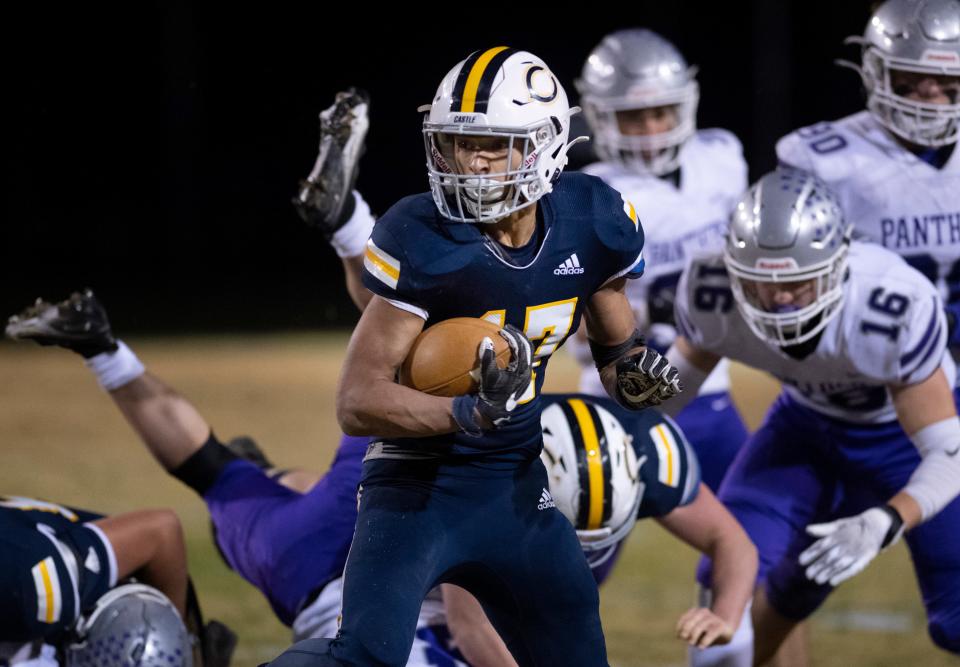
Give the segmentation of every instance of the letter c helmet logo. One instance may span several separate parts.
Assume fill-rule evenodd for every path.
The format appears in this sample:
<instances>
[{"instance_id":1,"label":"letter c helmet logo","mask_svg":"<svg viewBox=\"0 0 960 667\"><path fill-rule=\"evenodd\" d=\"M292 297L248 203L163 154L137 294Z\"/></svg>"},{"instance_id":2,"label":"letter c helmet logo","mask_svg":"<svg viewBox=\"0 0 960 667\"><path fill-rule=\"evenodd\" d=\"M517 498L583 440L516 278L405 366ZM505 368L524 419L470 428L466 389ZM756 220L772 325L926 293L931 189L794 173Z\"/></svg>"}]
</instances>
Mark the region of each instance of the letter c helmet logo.
<instances>
[{"instance_id":1,"label":"letter c helmet logo","mask_svg":"<svg viewBox=\"0 0 960 667\"><path fill-rule=\"evenodd\" d=\"M553 101L558 95L558 84L551 72L542 66L538 65L533 65L526 71L526 82L531 99L543 103L548 103ZM549 85L552 85L552 90L545 93L542 89L545 77L549 79ZM536 75L541 72L540 76Z\"/></svg>"}]
</instances>

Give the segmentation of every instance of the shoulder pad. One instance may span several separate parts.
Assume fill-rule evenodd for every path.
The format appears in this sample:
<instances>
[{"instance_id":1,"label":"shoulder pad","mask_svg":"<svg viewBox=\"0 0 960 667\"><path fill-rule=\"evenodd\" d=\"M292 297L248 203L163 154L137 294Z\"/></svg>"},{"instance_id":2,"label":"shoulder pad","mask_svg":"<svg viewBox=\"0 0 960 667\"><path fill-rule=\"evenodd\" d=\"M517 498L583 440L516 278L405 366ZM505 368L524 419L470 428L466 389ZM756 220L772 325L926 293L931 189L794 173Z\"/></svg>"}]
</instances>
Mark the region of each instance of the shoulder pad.
<instances>
[{"instance_id":1,"label":"shoulder pad","mask_svg":"<svg viewBox=\"0 0 960 667\"><path fill-rule=\"evenodd\" d=\"M858 130L858 114L832 122L826 121L801 128L783 137L777 142L776 149L778 160L781 164L792 166L815 174L829 183L841 180L855 174L869 162L876 149Z\"/></svg>"},{"instance_id":2,"label":"shoulder pad","mask_svg":"<svg viewBox=\"0 0 960 667\"><path fill-rule=\"evenodd\" d=\"M678 332L695 346L708 346L723 339L729 324L729 316L734 312L735 304L729 278L721 254L717 252L692 256L681 276L676 293L675 310L675 319Z\"/></svg>"},{"instance_id":3,"label":"shoulder pad","mask_svg":"<svg viewBox=\"0 0 960 667\"><path fill-rule=\"evenodd\" d=\"M560 207L586 218L585 223L592 226L596 237L605 250L607 257L605 264L611 272L606 281L625 275L635 277L642 274L642 251L644 243L644 232L635 208L622 194L599 178L587 173L562 174L555 190L557 196L553 201L555 207Z\"/></svg>"},{"instance_id":4,"label":"shoulder pad","mask_svg":"<svg viewBox=\"0 0 960 667\"><path fill-rule=\"evenodd\" d=\"M912 384L924 380L940 366L947 348L947 327L943 305L935 287L921 274L893 253L874 245L854 243L851 252L851 262L854 281L851 286L848 303L843 308L852 315L844 328L848 343L862 372L884 384Z\"/></svg>"},{"instance_id":5,"label":"shoulder pad","mask_svg":"<svg viewBox=\"0 0 960 667\"><path fill-rule=\"evenodd\" d=\"M695 453L677 424L669 417L648 409L649 418L642 421L634 434L633 444L640 464L640 478L644 485L644 492L637 518L665 516L678 507L688 504L696 498L701 478L699 463Z\"/></svg>"}]
</instances>

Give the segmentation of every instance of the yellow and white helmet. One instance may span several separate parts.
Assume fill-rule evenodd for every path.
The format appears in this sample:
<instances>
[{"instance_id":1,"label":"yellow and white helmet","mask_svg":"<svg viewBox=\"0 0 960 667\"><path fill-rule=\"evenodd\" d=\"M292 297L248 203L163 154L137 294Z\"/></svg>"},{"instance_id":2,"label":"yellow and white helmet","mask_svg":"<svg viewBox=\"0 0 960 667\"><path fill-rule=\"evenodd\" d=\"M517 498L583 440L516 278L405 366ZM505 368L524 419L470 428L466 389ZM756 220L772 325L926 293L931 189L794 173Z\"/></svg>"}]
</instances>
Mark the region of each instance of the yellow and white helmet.
<instances>
[{"instance_id":1,"label":"yellow and white helmet","mask_svg":"<svg viewBox=\"0 0 960 667\"><path fill-rule=\"evenodd\" d=\"M617 546L631 531L637 520L644 489L639 473L640 467L630 436L617 418L597 402L586 397L571 397L548 406L540 413L544 444L541 459L547 470L550 492L557 507L573 524L591 567L598 567L612 556Z\"/></svg>"},{"instance_id":2,"label":"yellow and white helmet","mask_svg":"<svg viewBox=\"0 0 960 667\"><path fill-rule=\"evenodd\" d=\"M428 112L423 125L429 182L435 203L443 216L453 221L475 223L491 223L532 204L550 191L567 162L567 153L573 142L568 143L570 116L580 110L570 106L564 89L542 59L528 52L500 46L474 53L459 63L444 77L431 104L419 109ZM509 149L520 149L522 164L508 166L508 171L475 175L457 173L453 156L454 142L458 135L507 138Z\"/></svg>"}]
</instances>

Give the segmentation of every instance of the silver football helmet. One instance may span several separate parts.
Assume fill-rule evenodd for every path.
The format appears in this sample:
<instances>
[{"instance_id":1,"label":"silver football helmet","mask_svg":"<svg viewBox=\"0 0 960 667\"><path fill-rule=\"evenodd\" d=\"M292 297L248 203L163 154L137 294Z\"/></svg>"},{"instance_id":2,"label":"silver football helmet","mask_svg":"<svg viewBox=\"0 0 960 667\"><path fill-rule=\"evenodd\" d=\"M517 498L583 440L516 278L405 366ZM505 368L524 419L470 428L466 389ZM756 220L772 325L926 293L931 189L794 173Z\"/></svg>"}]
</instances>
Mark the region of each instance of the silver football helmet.
<instances>
[{"instance_id":1,"label":"silver football helmet","mask_svg":"<svg viewBox=\"0 0 960 667\"><path fill-rule=\"evenodd\" d=\"M862 65L840 61L859 72L868 95L867 108L876 120L897 136L919 145L937 147L955 143L960 132L960 102L957 98L960 91L960 3L955 0L888 0L874 12L862 37L849 37L846 42L862 45ZM927 74L939 77L958 77L945 91L952 102L940 104L912 100L899 93L892 81L892 74L896 71Z\"/></svg>"},{"instance_id":2,"label":"silver football helmet","mask_svg":"<svg viewBox=\"0 0 960 667\"><path fill-rule=\"evenodd\" d=\"M646 29L627 29L608 34L588 57L576 86L580 94L585 116L591 128L596 152L603 160L615 162L639 172L661 175L678 168L680 147L695 133L699 89L695 78L696 68L690 67L674 45L656 33ZM664 106L674 106L677 122L670 131L648 135L630 135L622 133L616 112Z\"/></svg>"},{"instance_id":3,"label":"silver football helmet","mask_svg":"<svg viewBox=\"0 0 960 667\"><path fill-rule=\"evenodd\" d=\"M843 285L852 226L845 221L838 199L821 180L804 171L783 167L767 174L751 187L734 209L724 251L724 257L737 306L746 322L757 336L773 345L784 346L799 344L816 336L839 311L844 298ZM789 283L801 290L809 289L808 303L789 303L776 307L760 298L761 283Z\"/></svg>"},{"instance_id":4,"label":"silver football helmet","mask_svg":"<svg viewBox=\"0 0 960 667\"><path fill-rule=\"evenodd\" d=\"M629 534L635 524L644 490L639 473L640 466L631 442L632 438L610 412L589 399L572 398L549 406L540 413L544 446L540 456L548 472L550 492L557 507L573 524L591 567L596 567L607 561L615 552L617 544Z\"/></svg>"},{"instance_id":5,"label":"silver football helmet","mask_svg":"<svg viewBox=\"0 0 960 667\"><path fill-rule=\"evenodd\" d=\"M67 648L66 666L71 667L193 667L191 639L174 605L158 590L142 584L128 584L116 587L101 597L90 614L80 620L77 627L79 641Z\"/></svg>"},{"instance_id":6,"label":"silver football helmet","mask_svg":"<svg viewBox=\"0 0 960 667\"><path fill-rule=\"evenodd\" d=\"M459 63L444 77L431 104L419 108L427 113L423 125L429 182L435 203L443 216L453 221L475 223L493 223L533 203L550 191L567 162L567 153L571 145L580 139L568 143L570 116L579 111L578 107L570 108L564 88L540 57L503 46L474 53ZM509 156L519 152L517 163L508 162L505 172L479 174L459 173L456 160L457 143L471 137L501 138Z\"/></svg>"}]
</instances>

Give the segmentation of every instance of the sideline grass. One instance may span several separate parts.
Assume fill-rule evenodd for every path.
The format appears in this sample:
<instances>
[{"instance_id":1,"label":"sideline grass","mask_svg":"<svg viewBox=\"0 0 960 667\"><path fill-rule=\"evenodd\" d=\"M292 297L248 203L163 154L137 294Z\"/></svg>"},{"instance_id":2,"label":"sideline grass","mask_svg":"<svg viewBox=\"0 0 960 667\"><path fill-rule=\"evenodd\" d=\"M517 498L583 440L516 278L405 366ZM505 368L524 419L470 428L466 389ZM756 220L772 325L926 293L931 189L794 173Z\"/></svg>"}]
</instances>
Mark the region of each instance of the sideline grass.
<instances>
[{"instance_id":1,"label":"sideline grass","mask_svg":"<svg viewBox=\"0 0 960 667\"><path fill-rule=\"evenodd\" d=\"M0 437L5 452L0 473L0 493L40 497L109 513L150 506L170 506L180 514L187 534L191 568L207 615L222 619L239 633L241 640L234 665L246 667L272 657L289 643L289 631L275 619L259 593L225 568L212 548L204 505L190 492L160 471L80 362L71 353L3 342L0 346ZM255 436L279 466L326 469L339 437L331 403L346 339L345 334L316 334L128 340L150 369L194 402L223 439L243 432ZM955 665L957 661L934 648L925 633L925 620L906 550L900 544L840 589L812 622L813 664L826 667L923 665L927 667ZM674 621L693 600L692 574L697 556L652 522L642 522L630 537L631 544L609 583L601 591L602 611L612 665L684 665L684 650L672 636ZM776 384L757 374L734 368L735 397L753 428L776 391ZM562 353L552 362L548 390L569 391L577 385L575 364Z\"/></svg>"}]
</instances>

